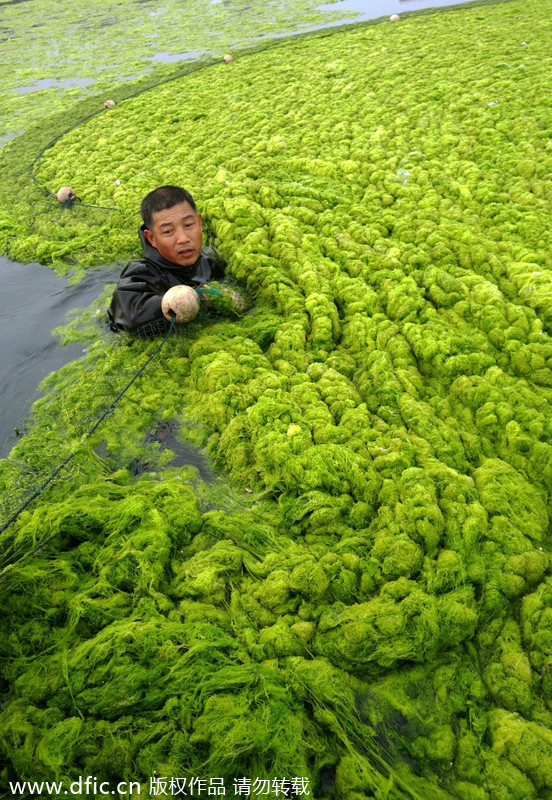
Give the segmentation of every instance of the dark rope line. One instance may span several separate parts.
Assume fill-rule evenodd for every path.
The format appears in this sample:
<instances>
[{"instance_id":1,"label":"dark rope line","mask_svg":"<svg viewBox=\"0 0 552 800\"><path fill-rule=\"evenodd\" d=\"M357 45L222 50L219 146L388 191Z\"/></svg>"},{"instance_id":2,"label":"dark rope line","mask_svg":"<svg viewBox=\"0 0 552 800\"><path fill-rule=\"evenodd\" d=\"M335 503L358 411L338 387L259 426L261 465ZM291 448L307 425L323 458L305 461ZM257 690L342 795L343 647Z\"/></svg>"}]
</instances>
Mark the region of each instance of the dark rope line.
<instances>
[{"instance_id":1,"label":"dark rope line","mask_svg":"<svg viewBox=\"0 0 552 800\"><path fill-rule=\"evenodd\" d=\"M93 434L101 423L116 406L120 400L159 352L175 329L175 316L173 315L169 330L163 340L126 385L88 431L81 438L81 445L83 440ZM41 495L47 487L67 465L79 450L80 444L49 476L11 516L0 528L0 534L4 532L20 515L29 505L32 501ZM7 572L23 559L35 553L60 533L57 533L40 542L34 549L22 555L11 564L7 565L0 573L0 582Z\"/></svg>"},{"instance_id":2,"label":"dark rope line","mask_svg":"<svg viewBox=\"0 0 552 800\"><path fill-rule=\"evenodd\" d=\"M61 204L62 207L73 208L94 208L103 210L118 211L120 210L115 207L105 207L103 206L73 201L74 202Z\"/></svg>"},{"instance_id":3,"label":"dark rope line","mask_svg":"<svg viewBox=\"0 0 552 800\"><path fill-rule=\"evenodd\" d=\"M76 207L94 208L103 210L118 211L119 209L115 207L106 207L98 205L82 203L78 203Z\"/></svg>"}]
</instances>

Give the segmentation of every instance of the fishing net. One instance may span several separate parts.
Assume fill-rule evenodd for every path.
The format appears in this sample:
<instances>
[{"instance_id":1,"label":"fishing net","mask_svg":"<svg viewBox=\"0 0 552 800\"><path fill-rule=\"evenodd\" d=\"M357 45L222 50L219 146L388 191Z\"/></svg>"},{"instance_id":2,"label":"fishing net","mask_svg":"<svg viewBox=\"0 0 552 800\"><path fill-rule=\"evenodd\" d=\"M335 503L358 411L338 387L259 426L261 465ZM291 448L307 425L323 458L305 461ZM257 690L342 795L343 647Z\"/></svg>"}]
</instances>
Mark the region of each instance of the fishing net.
<instances>
[{"instance_id":1,"label":"fishing net","mask_svg":"<svg viewBox=\"0 0 552 800\"><path fill-rule=\"evenodd\" d=\"M203 326L207 323L226 317L237 319L244 315L251 305L251 301L235 281L227 281L223 284L217 281L213 281L206 285L195 289L201 301L199 310L193 321L195 327L190 327L190 324L177 324L172 327L172 335L178 337L190 336L191 332L197 331L197 326ZM131 336L143 339L167 335L171 327L171 322L164 318L145 323L132 330Z\"/></svg>"}]
</instances>

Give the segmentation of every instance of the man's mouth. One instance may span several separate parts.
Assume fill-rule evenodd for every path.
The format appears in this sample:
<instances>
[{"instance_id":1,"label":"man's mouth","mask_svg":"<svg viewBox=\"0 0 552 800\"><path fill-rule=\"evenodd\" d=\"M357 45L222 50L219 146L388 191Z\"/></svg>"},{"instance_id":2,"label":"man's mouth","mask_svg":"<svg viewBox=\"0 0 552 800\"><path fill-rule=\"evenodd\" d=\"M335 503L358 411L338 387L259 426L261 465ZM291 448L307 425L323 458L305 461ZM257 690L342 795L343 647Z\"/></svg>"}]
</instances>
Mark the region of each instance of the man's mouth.
<instances>
[{"instance_id":1,"label":"man's mouth","mask_svg":"<svg viewBox=\"0 0 552 800\"><path fill-rule=\"evenodd\" d=\"M178 255L182 257L186 257L186 258L194 255L194 250L180 250L182 251L178 251Z\"/></svg>"}]
</instances>

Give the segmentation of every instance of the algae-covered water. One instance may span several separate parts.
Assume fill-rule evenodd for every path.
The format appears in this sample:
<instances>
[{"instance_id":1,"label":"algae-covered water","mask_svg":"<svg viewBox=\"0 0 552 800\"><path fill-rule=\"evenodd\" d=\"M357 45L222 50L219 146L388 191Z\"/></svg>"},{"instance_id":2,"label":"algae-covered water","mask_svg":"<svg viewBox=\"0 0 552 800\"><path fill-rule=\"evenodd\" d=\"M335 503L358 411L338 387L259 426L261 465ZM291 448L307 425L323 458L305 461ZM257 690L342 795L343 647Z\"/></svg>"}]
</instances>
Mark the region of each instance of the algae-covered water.
<instances>
[{"instance_id":1,"label":"algae-covered water","mask_svg":"<svg viewBox=\"0 0 552 800\"><path fill-rule=\"evenodd\" d=\"M0 145L5 144L38 119L75 102L86 91L95 92L116 82L125 82L150 73L155 65L190 61L224 46L238 47L251 40L338 24L353 18L376 17L389 11L387 0L331 3L324 5L283 3L263 9L237 3L206 3L188 4L185 14L174 14L171 3L135 3L128 6L102 4L84 15L80 5L62 4L44 6L42 0L26 0L22 3L4 3L0 26L0 37L3 69L0 83L3 93L0 103ZM46 328L50 314L54 324L61 324L60 304L66 313L70 307L67 292L62 302L48 309L49 285L32 296L40 302L30 307L37 336L48 344L24 344L22 335L10 321L25 284L15 281L11 277L10 290L1 297L2 318L6 324L4 340L8 345L4 356L6 384L2 402L2 427L0 435L0 453L5 455L17 436L13 429L20 428L41 377L79 353L79 347L58 348ZM395 0L391 11L425 7L435 4L435 0ZM133 37L131 54L123 46L128 25L143 32L143 39ZM22 279L27 270L23 267L12 274ZM16 374L8 367L12 360L16 365ZM44 277L45 281L55 281L55 277ZM200 41L203 49L195 49Z\"/></svg>"},{"instance_id":2,"label":"algae-covered water","mask_svg":"<svg viewBox=\"0 0 552 800\"><path fill-rule=\"evenodd\" d=\"M17 780L58 781L57 796L87 796L79 778L95 776L121 797L164 794L255 796L309 796L319 800L404 800L546 800L552 791L551 573L552 409L552 153L549 140L552 3L513 0L312 34L239 55L229 65L205 59L198 70L152 86L105 112L85 98L70 116L52 117L1 150L0 242L17 260L41 260L61 273L125 259L136 253L137 208L144 193L160 183L181 183L193 192L212 240L253 302L246 315L200 318L163 343L109 335L90 311L64 326L61 336L88 349L81 359L48 377L30 429L0 466L3 514L69 456L71 465L0 535L1 659L0 751L6 765L0 777L8 795ZM83 202L61 210L46 192L70 182ZM127 384L121 400L90 435L85 434ZM179 462L194 457L198 469Z\"/></svg>"},{"instance_id":3,"label":"algae-covered water","mask_svg":"<svg viewBox=\"0 0 552 800\"><path fill-rule=\"evenodd\" d=\"M270 0L264 3L235 0L231 2L213 2L209 0L188 0L185 9L175 0L123 3L114 0L90 2L85 8L76 0L53 4L40 0L27 0L21 3L3 3L0 21L0 57L3 68L0 78L0 145L5 144L35 121L66 107L85 95L113 91L117 86L149 74L161 63L185 64L204 54L220 57L227 49L234 50L263 39L316 29L354 19L374 18L387 13L404 12L436 5L449 5L450 0L351 0L322 4L317 0Z\"/></svg>"}]
</instances>

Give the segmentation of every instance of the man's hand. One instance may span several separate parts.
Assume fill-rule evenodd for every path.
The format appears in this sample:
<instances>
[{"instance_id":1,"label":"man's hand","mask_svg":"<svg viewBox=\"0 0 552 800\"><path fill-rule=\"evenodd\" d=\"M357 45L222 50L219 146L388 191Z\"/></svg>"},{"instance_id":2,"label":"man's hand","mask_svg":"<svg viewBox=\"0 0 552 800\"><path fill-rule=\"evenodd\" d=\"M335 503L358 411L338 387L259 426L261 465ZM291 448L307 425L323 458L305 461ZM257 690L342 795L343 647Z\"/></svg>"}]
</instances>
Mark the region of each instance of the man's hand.
<instances>
[{"instance_id":1,"label":"man's hand","mask_svg":"<svg viewBox=\"0 0 552 800\"><path fill-rule=\"evenodd\" d=\"M198 290L201 295L202 303L207 307L215 310L227 316L239 316L247 312L248 304L245 298L234 289L217 281L210 282L212 283L202 285Z\"/></svg>"}]
</instances>

